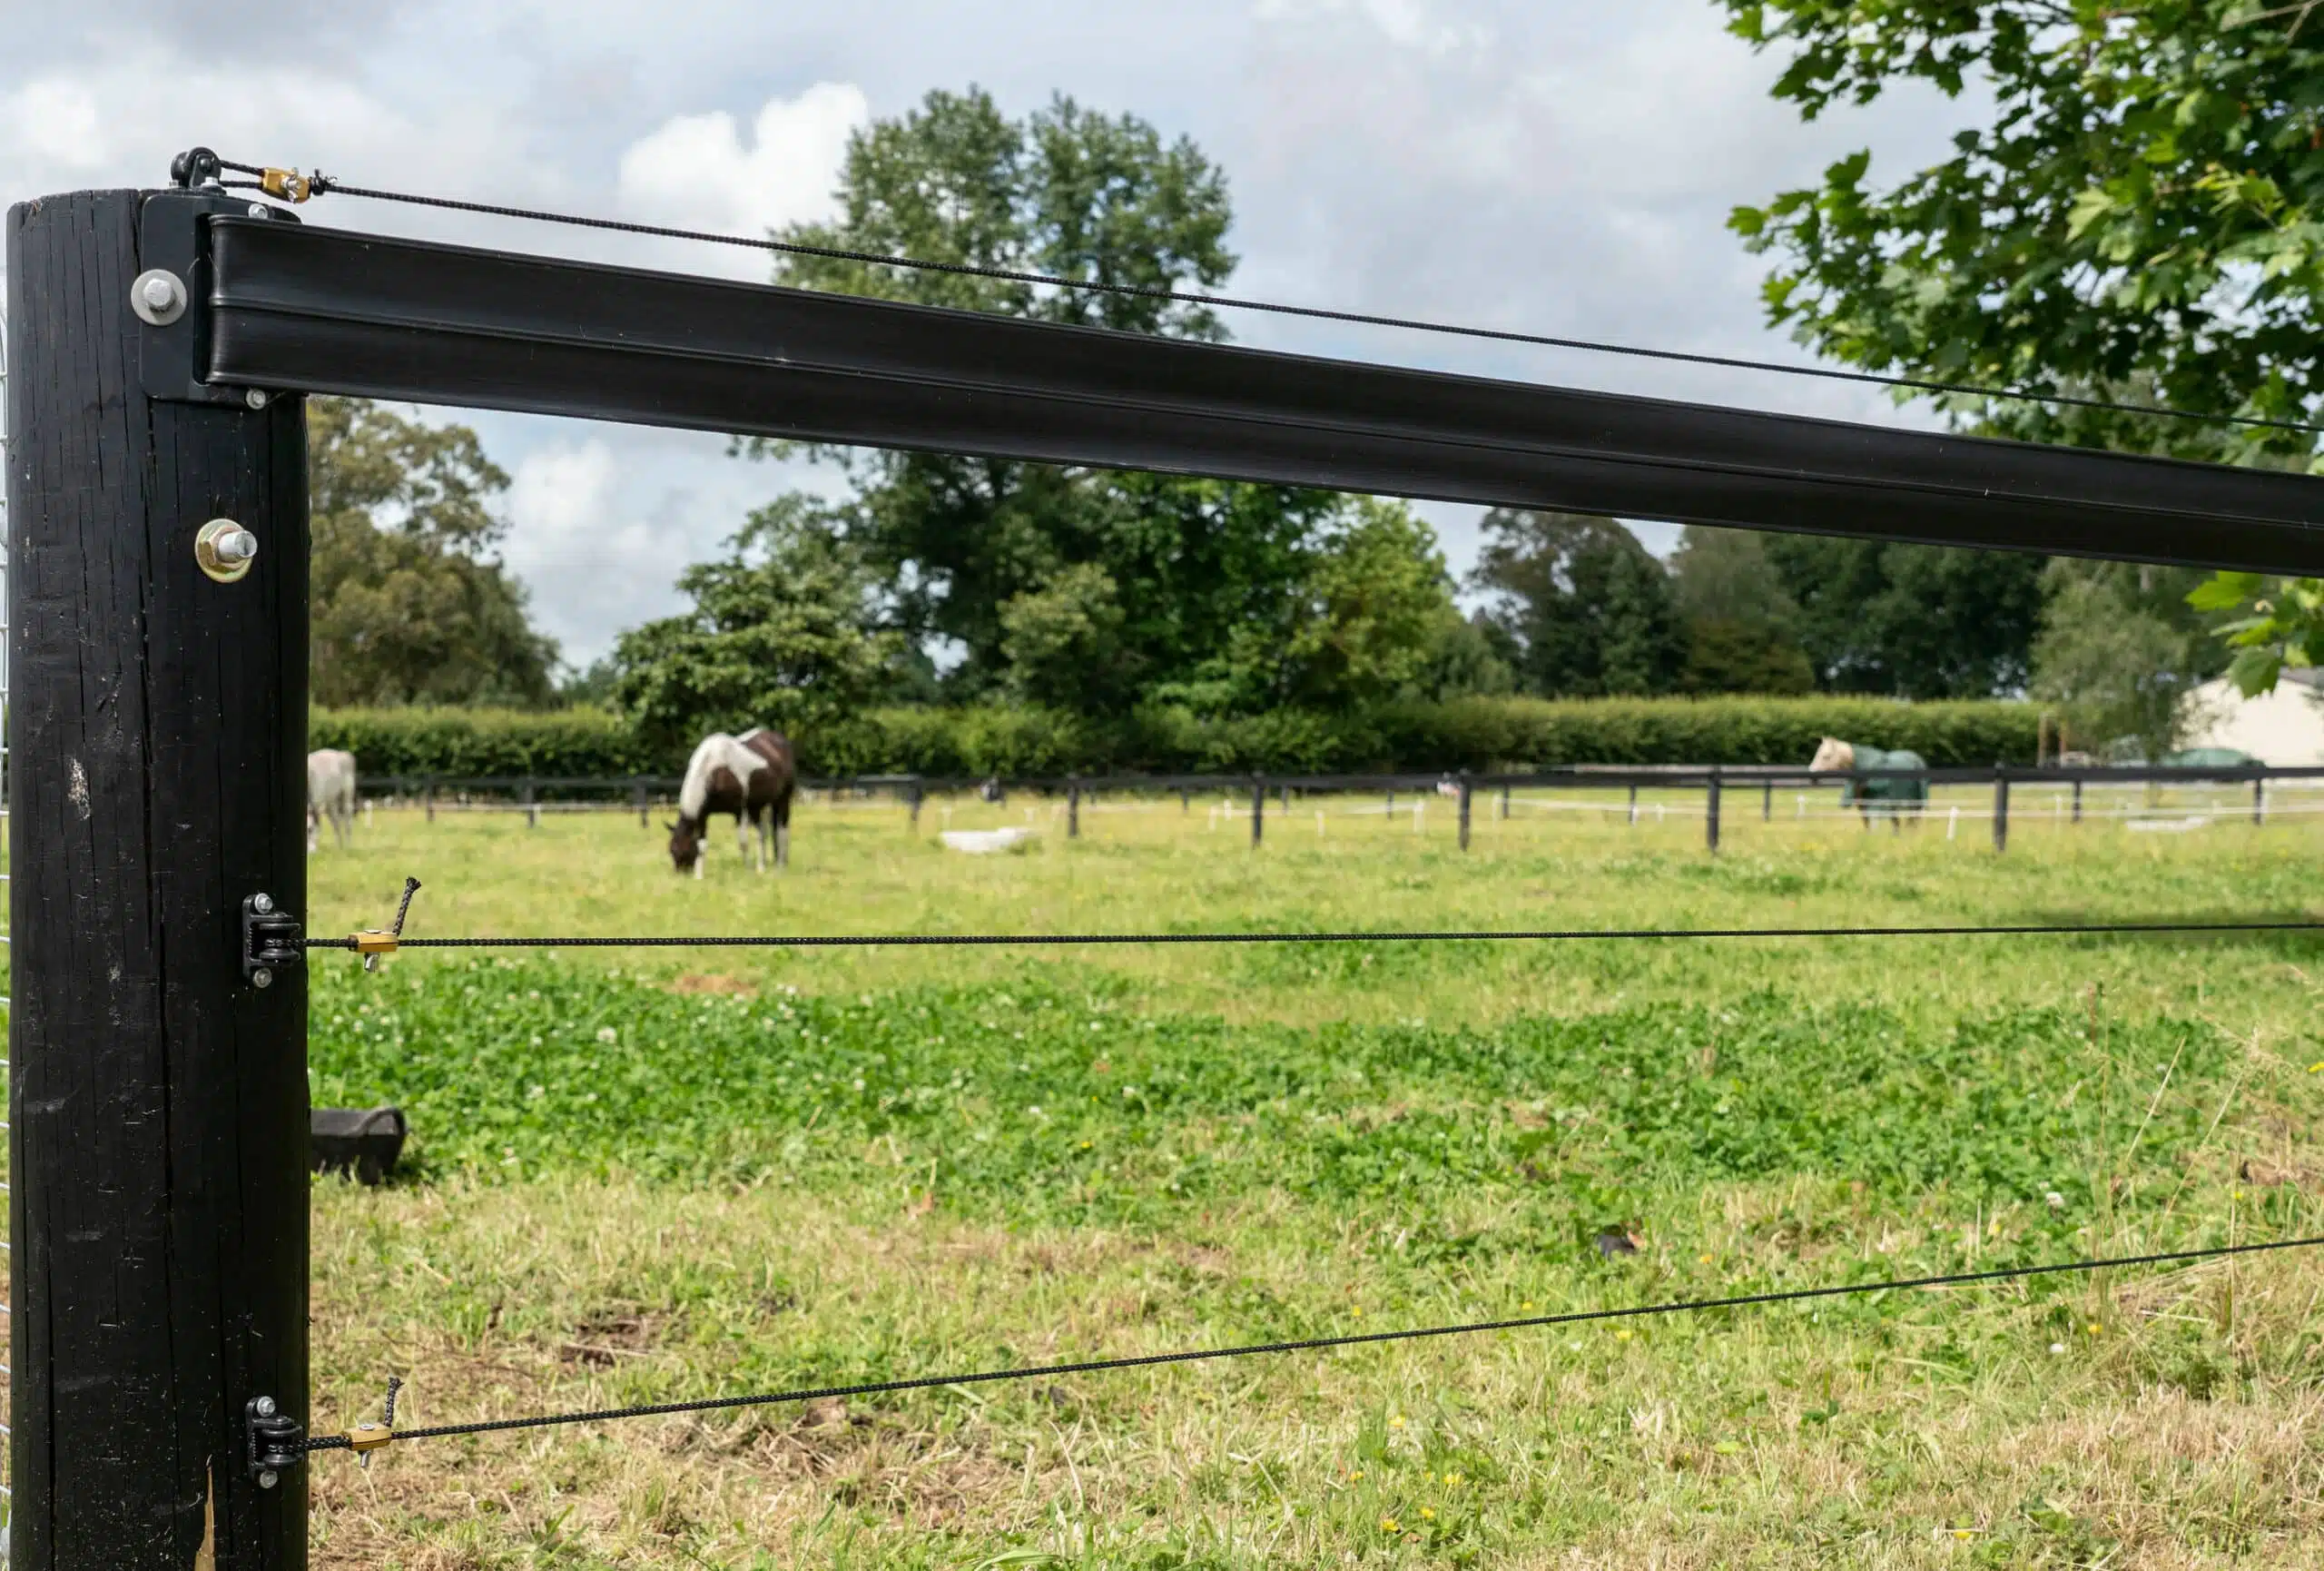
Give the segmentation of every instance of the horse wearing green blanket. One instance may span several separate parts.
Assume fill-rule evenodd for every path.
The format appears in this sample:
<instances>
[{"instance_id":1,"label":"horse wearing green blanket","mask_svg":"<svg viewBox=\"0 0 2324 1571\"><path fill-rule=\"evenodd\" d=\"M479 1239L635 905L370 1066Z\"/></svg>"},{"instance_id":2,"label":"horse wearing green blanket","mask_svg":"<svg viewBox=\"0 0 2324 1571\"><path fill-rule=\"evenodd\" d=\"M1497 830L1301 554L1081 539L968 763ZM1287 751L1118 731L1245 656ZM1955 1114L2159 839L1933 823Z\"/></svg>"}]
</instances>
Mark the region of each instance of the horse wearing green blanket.
<instances>
[{"instance_id":1,"label":"horse wearing green blanket","mask_svg":"<svg viewBox=\"0 0 2324 1571\"><path fill-rule=\"evenodd\" d=\"M1900 818L1908 814L1916 817L1925 809L1928 792L1925 778L1884 777L1869 779L1850 778L1843 784L1842 805L1857 805L1866 829L1875 814L1888 817L1893 828L1901 828ZM1925 770L1926 765L1921 756L1908 750L1886 750L1859 746L1827 736L1821 743L1809 766L1811 772L1847 773L1861 770Z\"/></svg>"}]
</instances>

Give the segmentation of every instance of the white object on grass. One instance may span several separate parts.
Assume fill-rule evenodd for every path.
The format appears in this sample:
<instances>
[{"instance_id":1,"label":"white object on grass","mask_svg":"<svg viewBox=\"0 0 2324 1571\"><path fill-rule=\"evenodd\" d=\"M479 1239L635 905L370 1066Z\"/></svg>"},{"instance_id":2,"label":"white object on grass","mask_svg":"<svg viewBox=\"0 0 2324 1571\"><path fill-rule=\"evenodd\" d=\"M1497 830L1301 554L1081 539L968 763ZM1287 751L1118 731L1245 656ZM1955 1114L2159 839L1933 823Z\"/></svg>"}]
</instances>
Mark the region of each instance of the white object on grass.
<instances>
[{"instance_id":1,"label":"white object on grass","mask_svg":"<svg viewBox=\"0 0 2324 1571\"><path fill-rule=\"evenodd\" d=\"M1019 826L1005 826L998 829L983 831L946 831L940 835L940 841L947 848L972 855L988 855L1011 850L1035 838L1035 831Z\"/></svg>"}]
</instances>

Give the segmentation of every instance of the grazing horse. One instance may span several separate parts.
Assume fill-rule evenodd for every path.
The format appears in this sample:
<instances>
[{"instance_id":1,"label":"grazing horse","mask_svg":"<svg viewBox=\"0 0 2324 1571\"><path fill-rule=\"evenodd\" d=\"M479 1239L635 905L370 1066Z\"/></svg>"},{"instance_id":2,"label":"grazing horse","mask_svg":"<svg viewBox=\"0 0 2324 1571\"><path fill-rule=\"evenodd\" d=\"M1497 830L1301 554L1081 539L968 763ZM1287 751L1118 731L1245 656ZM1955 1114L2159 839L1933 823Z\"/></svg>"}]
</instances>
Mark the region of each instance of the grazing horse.
<instances>
[{"instance_id":1,"label":"grazing horse","mask_svg":"<svg viewBox=\"0 0 2324 1571\"><path fill-rule=\"evenodd\" d=\"M307 817L309 854L318 851L320 822L327 817L332 827L334 841L341 850L351 845L351 825L357 794L357 762L353 754L345 750L323 749L310 752L307 760L309 799Z\"/></svg>"},{"instance_id":2,"label":"grazing horse","mask_svg":"<svg viewBox=\"0 0 2324 1571\"><path fill-rule=\"evenodd\" d=\"M1901 829L1900 816L1925 812L1929 790L1925 779L1887 777L1870 779L1851 778L1843 785L1842 806L1856 805L1867 830L1875 813L1889 818L1893 829ZM1868 770L1925 770L1924 757L1908 750L1880 750L1827 737L1823 739L1808 768L1816 773Z\"/></svg>"},{"instance_id":3,"label":"grazing horse","mask_svg":"<svg viewBox=\"0 0 2324 1571\"><path fill-rule=\"evenodd\" d=\"M679 816L671 825L670 853L676 871L701 876L706 818L714 813L735 815L740 855L750 855L753 846L752 828L758 829L756 867L763 874L766 867L766 844L771 833L777 868L787 867L791 806L796 779L792 746L781 734L759 727L738 737L715 732L697 745L687 767L678 800Z\"/></svg>"}]
</instances>

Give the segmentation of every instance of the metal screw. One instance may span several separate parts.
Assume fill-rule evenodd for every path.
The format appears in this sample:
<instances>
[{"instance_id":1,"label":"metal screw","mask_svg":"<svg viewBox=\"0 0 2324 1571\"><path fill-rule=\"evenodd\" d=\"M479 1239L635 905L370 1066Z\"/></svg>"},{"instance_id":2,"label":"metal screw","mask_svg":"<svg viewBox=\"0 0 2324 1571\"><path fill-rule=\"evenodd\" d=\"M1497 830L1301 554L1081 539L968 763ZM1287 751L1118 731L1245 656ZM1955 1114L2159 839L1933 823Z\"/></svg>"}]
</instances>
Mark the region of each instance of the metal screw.
<instances>
[{"instance_id":1,"label":"metal screw","mask_svg":"<svg viewBox=\"0 0 2324 1571\"><path fill-rule=\"evenodd\" d=\"M250 389L245 392L244 400L247 406L252 410L263 410L267 405L271 397L266 391L257 389Z\"/></svg>"},{"instance_id":2,"label":"metal screw","mask_svg":"<svg viewBox=\"0 0 2324 1571\"><path fill-rule=\"evenodd\" d=\"M277 1412L276 1402L271 1398L262 1396L255 1399L254 1410L260 1418L271 1418Z\"/></svg>"},{"instance_id":3,"label":"metal screw","mask_svg":"<svg viewBox=\"0 0 2324 1571\"><path fill-rule=\"evenodd\" d=\"M264 204L252 203L248 206L248 216L254 218L267 218L271 216L271 210Z\"/></svg>"},{"instance_id":4,"label":"metal screw","mask_svg":"<svg viewBox=\"0 0 2324 1571\"><path fill-rule=\"evenodd\" d=\"M270 987L273 977L271 969L261 966L254 969L251 975L251 981L254 987L263 989Z\"/></svg>"},{"instance_id":5,"label":"metal screw","mask_svg":"<svg viewBox=\"0 0 2324 1571\"><path fill-rule=\"evenodd\" d=\"M213 519L202 526L194 540L198 566L206 576L220 583L232 583L246 576L259 551L256 535L231 519Z\"/></svg>"},{"instance_id":6,"label":"metal screw","mask_svg":"<svg viewBox=\"0 0 2324 1571\"><path fill-rule=\"evenodd\" d=\"M168 326L183 315L189 299L183 282L174 273L163 269L151 269L138 275L133 282L131 299L132 309L141 321L153 326Z\"/></svg>"},{"instance_id":7,"label":"metal screw","mask_svg":"<svg viewBox=\"0 0 2324 1571\"><path fill-rule=\"evenodd\" d=\"M271 1489L277 1487L279 1476L274 1470L270 1469L260 1472L258 1478L259 1487L262 1489Z\"/></svg>"},{"instance_id":8,"label":"metal screw","mask_svg":"<svg viewBox=\"0 0 2324 1571\"><path fill-rule=\"evenodd\" d=\"M271 914L274 908L274 904L269 894L261 893L253 895L251 903L253 911L260 914ZM261 1409L262 1415L272 1412L271 1398L261 1398L264 1405Z\"/></svg>"}]
</instances>

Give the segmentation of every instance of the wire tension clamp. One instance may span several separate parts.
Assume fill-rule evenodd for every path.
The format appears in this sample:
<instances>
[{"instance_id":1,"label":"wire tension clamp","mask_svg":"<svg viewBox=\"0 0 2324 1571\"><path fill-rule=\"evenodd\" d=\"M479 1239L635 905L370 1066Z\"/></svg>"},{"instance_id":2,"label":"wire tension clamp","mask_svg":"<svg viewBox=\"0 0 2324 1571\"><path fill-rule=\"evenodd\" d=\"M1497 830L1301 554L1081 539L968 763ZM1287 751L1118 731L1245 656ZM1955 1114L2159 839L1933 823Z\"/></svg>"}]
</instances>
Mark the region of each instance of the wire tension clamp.
<instances>
[{"instance_id":1,"label":"wire tension clamp","mask_svg":"<svg viewBox=\"0 0 2324 1571\"><path fill-rule=\"evenodd\" d=\"M363 930L349 935L348 948L362 956L364 971L376 971L379 957L397 953L412 899L422 884L416 877L407 876L399 906L391 925L384 930Z\"/></svg>"},{"instance_id":2,"label":"wire tension clamp","mask_svg":"<svg viewBox=\"0 0 2324 1571\"><path fill-rule=\"evenodd\" d=\"M367 1472L372 1453L391 1444L396 1438L393 1426L398 1396L403 1383L400 1378L391 1377L388 1383L382 1419L376 1421L364 1421L346 1431L344 1437L350 1448L357 1454L360 1465Z\"/></svg>"}]
</instances>

